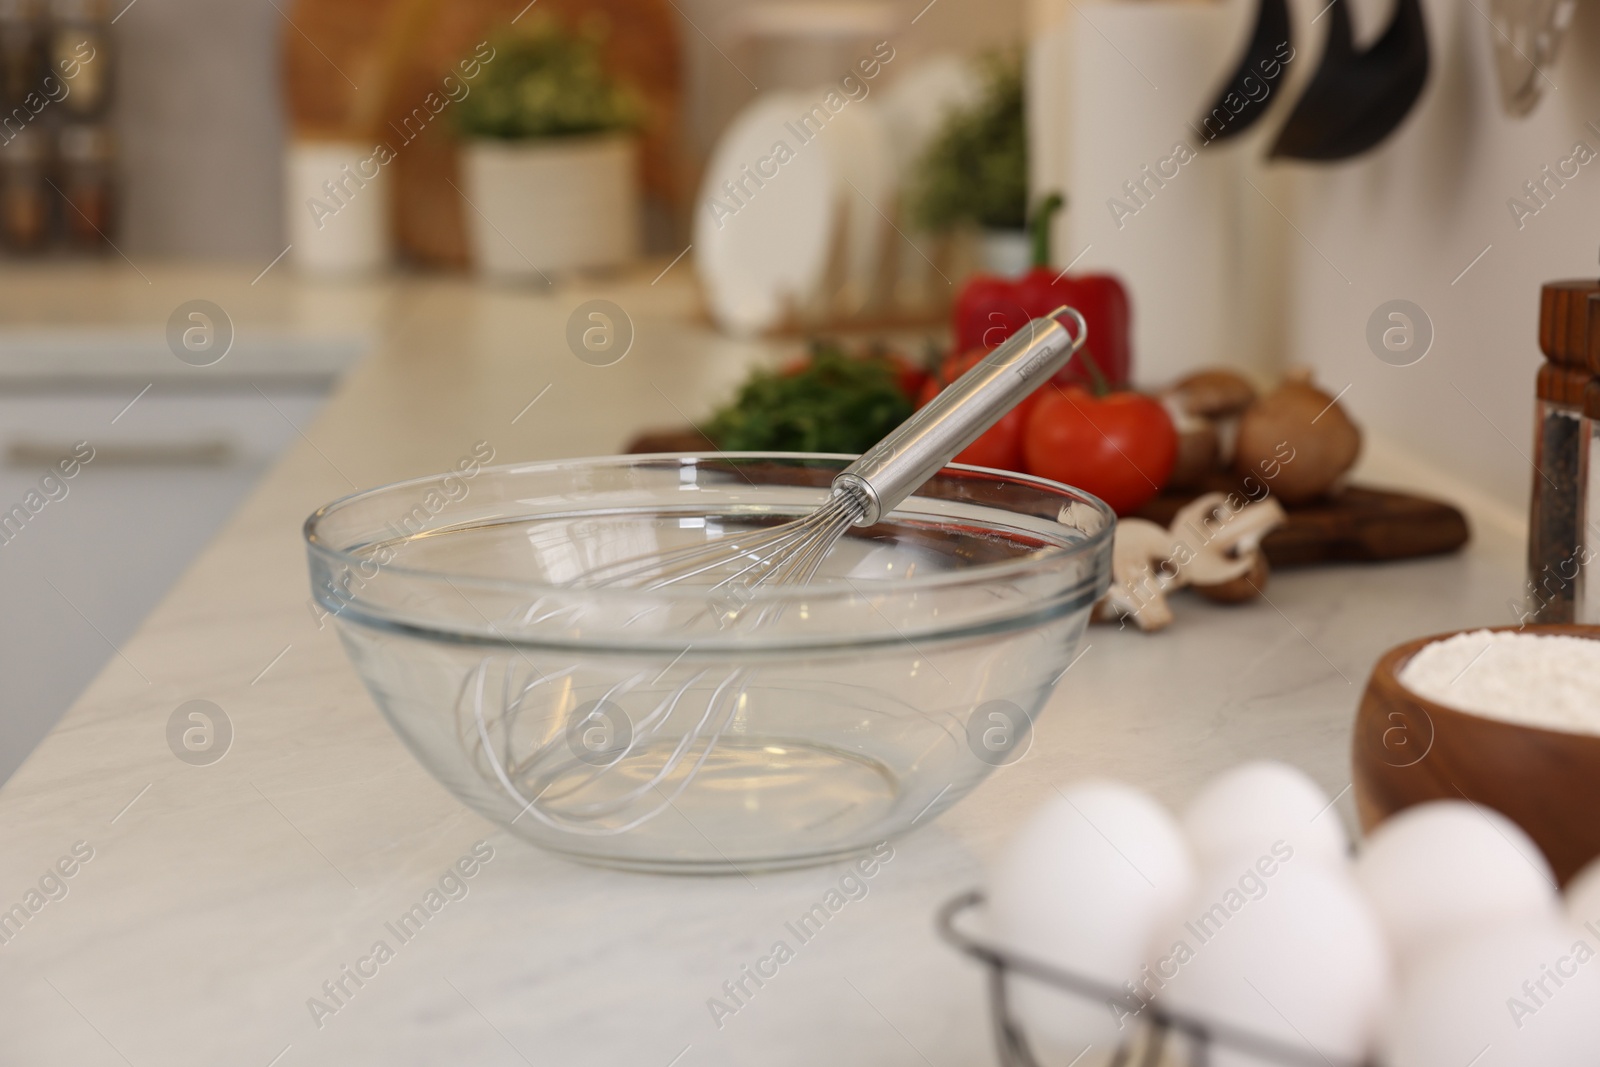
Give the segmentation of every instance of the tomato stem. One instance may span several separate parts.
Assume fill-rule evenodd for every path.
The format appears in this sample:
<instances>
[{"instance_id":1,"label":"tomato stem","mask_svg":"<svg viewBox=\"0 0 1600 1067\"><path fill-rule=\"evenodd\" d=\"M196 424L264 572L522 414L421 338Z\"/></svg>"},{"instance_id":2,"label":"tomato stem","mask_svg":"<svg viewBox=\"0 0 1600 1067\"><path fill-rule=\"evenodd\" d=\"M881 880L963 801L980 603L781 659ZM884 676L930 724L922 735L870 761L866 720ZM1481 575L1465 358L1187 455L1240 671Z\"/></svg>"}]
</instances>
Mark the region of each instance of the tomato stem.
<instances>
[{"instance_id":1,"label":"tomato stem","mask_svg":"<svg viewBox=\"0 0 1600 1067\"><path fill-rule=\"evenodd\" d=\"M1081 359L1087 370L1091 384L1091 390L1094 396L1101 397L1108 395L1113 391L1107 378L1094 359L1086 344L1074 358Z\"/></svg>"}]
</instances>

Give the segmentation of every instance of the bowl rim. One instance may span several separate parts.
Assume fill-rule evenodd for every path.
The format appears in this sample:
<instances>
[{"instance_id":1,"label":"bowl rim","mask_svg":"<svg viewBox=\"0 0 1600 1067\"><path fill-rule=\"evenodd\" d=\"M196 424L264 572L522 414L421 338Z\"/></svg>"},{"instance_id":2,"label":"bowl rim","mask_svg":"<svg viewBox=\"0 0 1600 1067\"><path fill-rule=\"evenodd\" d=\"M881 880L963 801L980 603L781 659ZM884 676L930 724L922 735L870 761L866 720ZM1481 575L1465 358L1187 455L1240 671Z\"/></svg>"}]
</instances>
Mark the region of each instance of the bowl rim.
<instances>
[{"instance_id":1,"label":"bowl rim","mask_svg":"<svg viewBox=\"0 0 1600 1067\"><path fill-rule=\"evenodd\" d=\"M1381 690L1387 698L1408 701L1420 708L1430 719L1460 717L1470 720L1475 728L1482 726L1538 735L1566 744L1590 745L1600 752L1600 732L1593 733L1518 722L1440 703L1411 690L1398 678L1402 669L1423 647L1463 634L1481 632L1517 632L1548 636L1570 636L1600 641L1600 624L1559 623L1467 627L1412 639L1391 647L1382 654L1374 667L1368 688Z\"/></svg>"},{"instance_id":2,"label":"bowl rim","mask_svg":"<svg viewBox=\"0 0 1600 1067\"><path fill-rule=\"evenodd\" d=\"M1119 518L1104 500L1078 487L1032 475L953 462L932 477L950 470L990 475L1091 506L1104 520L1099 530L1084 534L1084 540L1068 547L1030 552L1023 557L893 581L895 593L915 593L988 581L1036 569L1046 560L1052 563L1093 556L1113 539ZM627 467L651 462L760 461L852 461L859 457L850 454L759 451L706 451L621 454L540 460L482 466L473 481L489 475L513 475L592 466ZM360 566L368 557L331 544L318 536L318 524L344 508L381 494L434 485L454 471L405 479L351 492L318 507L305 518L300 532L308 550L347 566ZM384 572L419 580L441 581L487 591L532 594L573 593L581 587L551 583L454 574L445 571L389 563L381 566ZM583 595L619 601L647 596L652 599L694 601L705 599L704 589L694 587L648 590L618 586L582 588ZM801 589L811 601L838 596L858 596L854 580L837 584L794 586L764 586L755 590L755 601L779 600L792 597ZM445 524L429 534L439 534L457 528ZM861 578L860 585L872 585L876 579Z\"/></svg>"}]
</instances>

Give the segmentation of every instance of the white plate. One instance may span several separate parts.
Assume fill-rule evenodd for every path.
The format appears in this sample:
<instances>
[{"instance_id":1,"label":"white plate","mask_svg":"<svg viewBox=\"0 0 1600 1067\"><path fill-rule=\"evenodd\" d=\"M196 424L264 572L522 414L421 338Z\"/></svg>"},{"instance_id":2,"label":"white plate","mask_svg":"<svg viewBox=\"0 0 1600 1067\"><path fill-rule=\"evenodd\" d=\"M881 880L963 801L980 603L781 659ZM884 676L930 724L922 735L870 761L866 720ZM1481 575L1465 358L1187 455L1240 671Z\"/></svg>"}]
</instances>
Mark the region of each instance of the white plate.
<instances>
[{"instance_id":1,"label":"white plate","mask_svg":"<svg viewBox=\"0 0 1600 1067\"><path fill-rule=\"evenodd\" d=\"M787 310L813 302L824 277L839 210L834 162L815 134L802 141L798 121L815 102L800 94L771 94L754 101L735 118L719 141L703 179L694 225L696 264L713 318L723 330L739 335L755 335L779 324ZM775 147L781 144L787 151L787 162L780 162ZM730 196L723 183L734 182L736 196Z\"/></svg>"}]
</instances>

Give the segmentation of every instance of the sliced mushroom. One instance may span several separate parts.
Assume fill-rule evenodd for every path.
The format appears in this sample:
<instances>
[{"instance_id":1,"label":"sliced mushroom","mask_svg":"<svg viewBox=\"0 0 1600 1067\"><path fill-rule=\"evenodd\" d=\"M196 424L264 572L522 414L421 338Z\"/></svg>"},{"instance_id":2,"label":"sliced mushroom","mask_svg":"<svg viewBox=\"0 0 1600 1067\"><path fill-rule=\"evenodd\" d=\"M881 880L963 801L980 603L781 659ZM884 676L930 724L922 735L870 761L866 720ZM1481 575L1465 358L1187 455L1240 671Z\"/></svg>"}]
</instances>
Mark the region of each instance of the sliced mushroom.
<instances>
[{"instance_id":1,"label":"sliced mushroom","mask_svg":"<svg viewBox=\"0 0 1600 1067\"><path fill-rule=\"evenodd\" d=\"M1186 582L1200 589L1227 586L1245 579L1265 564L1260 545L1266 534L1286 521L1286 514L1276 500L1269 497L1235 509L1232 505L1234 498L1213 492L1196 499L1177 513L1172 524L1172 537L1184 544L1191 556L1180 569ZM1250 585L1234 585L1219 595L1224 598L1234 595L1239 599L1247 599L1242 594Z\"/></svg>"},{"instance_id":2,"label":"sliced mushroom","mask_svg":"<svg viewBox=\"0 0 1600 1067\"><path fill-rule=\"evenodd\" d=\"M1177 544L1167 530L1155 523L1135 518L1119 520L1116 530L1112 556L1112 584L1096 613L1097 618L1131 618L1139 629L1147 632L1162 629L1172 621L1171 610L1165 599L1165 591L1179 581L1179 571L1172 561Z\"/></svg>"},{"instance_id":3,"label":"sliced mushroom","mask_svg":"<svg viewBox=\"0 0 1600 1067\"><path fill-rule=\"evenodd\" d=\"M1209 600L1219 603L1239 603L1251 600L1261 595L1266 587L1269 576L1269 568L1265 553L1258 551L1251 555L1254 564L1247 573L1229 581L1211 585L1194 585L1194 591Z\"/></svg>"},{"instance_id":4,"label":"sliced mushroom","mask_svg":"<svg viewBox=\"0 0 1600 1067\"><path fill-rule=\"evenodd\" d=\"M1141 631L1149 632L1165 628L1174 619L1165 593L1184 585L1192 585L1213 599L1232 602L1255 596L1265 581L1265 557L1260 548L1263 537L1287 518L1281 506L1271 498L1235 507L1237 497L1214 492L1197 498L1177 513L1169 530L1147 520L1131 518L1118 521L1113 549L1113 580L1107 595L1096 605L1092 618L1096 621L1130 617Z\"/></svg>"}]
</instances>

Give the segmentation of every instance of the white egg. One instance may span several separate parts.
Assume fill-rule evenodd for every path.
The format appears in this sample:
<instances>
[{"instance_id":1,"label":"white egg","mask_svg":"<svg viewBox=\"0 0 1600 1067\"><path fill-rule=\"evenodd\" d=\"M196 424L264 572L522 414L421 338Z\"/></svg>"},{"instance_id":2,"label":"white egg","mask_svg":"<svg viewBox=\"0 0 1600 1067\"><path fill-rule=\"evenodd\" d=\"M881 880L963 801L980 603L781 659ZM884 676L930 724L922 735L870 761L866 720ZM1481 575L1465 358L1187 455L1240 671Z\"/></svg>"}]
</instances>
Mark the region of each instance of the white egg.
<instances>
[{"instance_id":1,"label":"white egg","mask_svg":"<svg viewBox=\"0 0 1600 1067\"><path fill-rule=\"evenodd\" d=\"M1268 854L1276 841L1288 842L1296 851L1341 867L1347 862L1349 843L1343 825L1325 793L1301 770L1280 762L1261 761L1242 764L1212 779L1189 804L1181 819L1202 871Z\"/></svg>"},{"instance_id":2,"label":"white egg","mask_svg":"<svg viewBox=\"0 0 1600 1067\"><path fill-rule=\"evenodd\" d=\"M1193 888L1193 864L1175 819L1159 804L1138 790L1114 782L1088 781L1066 789L1035 813L1011 842L990 877L989 910L996 938L1017 953L1118 988L1136 976L1158 931L1172 921ZM1013 1009L1044 1062L1068 1062L1091 1046L1096 1050L1085 1062L1126 1039L1110 1006L1076 998L1028 979L1017 979L1011 986Z\"/></svg>"},{"instance_id":3,"label":"white egg","mask_svg":"<svg viewBox=\"0 0 1600 1067\"><path fill-rule=\"evenodd\" d=\"M1571 924L1585 931L1590 938L1600 944L1600 857L1587 864L1565 887L1565 907L1567 918Z\"/></svg>"},{"instance_id":4,"label":"white egg","mask_svg":"<svg viewBox=\"0 0 1600 1067\"><path fill-rule=\"evenodd\" d=\"M1554 875L1534 842L1517 826L1495 810L1461 801L1436 801L1406 809L1381 824L1365 842L1355 865L1355 876L1377 914L1403 970L1434 942L1518 919L1550 919L1557 911Z\"/></svg>"},{"instance_id":5,"label":"white egg","mask_svg":"<svg viewBox=\"0 0 1600 1067\"><path fill-rule=\"evenodd\" d=\"M1424 952L1402 982L1396 1006L1383 1032L1383 1063L1392 1067L1593 1067L1600 1044L1600 966L1593 946L1548 917L1486 926Z\"/></svg>"},{"instance_id":6,"label":"white egg","mask_svg":"<svg viewBox=\"0 0 1600 1067\"><path fill-rule=\"evenodd\" d=\"M1297 1050L1305 1061L1358 1062L1370 1051L1391 985L1389 955L1375 918L1348 875L1299 852L1284 859L1270 857L1206 876L1183 921L1174 926L1144 976L1162 1006L1193 1018L1226 1024ZM1274 1066L1282 1061L1219 1043L1213 1045L1209 1062L1214 1067Z\"/></svg>"}]
</instances>

